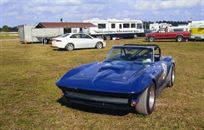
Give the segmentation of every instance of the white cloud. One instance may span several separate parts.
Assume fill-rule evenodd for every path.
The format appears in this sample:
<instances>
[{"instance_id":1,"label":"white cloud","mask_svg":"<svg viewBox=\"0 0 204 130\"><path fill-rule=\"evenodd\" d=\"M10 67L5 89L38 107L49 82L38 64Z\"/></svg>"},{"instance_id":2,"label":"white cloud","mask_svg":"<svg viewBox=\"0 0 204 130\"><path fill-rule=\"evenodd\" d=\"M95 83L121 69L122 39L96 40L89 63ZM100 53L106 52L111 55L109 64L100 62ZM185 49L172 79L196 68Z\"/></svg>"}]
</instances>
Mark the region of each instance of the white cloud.
<instances>
[{"instance_id":1,"label":"white cloud","mask_svg":"<svg viewBox=\"0 0 204 130\"><path fill-rule=\"evenodd\" d=\"M10 0L0 0L0 5L2 5L10 2L8 1Z\"/></svg>"},{"instance_id":2,"label":"white cloud","mask_svg":"<svg viewBox=\"0 0 204 130\"><path fill-rule=\"evenodd\" d=\"M144 0L140 0L136 2L135 1L134 7L139 10L155 10L164 9L179 8L186 8L193 7L202 3L204 3L204 0L158 0L150 1Z\"/></svg>"}]
</instances>

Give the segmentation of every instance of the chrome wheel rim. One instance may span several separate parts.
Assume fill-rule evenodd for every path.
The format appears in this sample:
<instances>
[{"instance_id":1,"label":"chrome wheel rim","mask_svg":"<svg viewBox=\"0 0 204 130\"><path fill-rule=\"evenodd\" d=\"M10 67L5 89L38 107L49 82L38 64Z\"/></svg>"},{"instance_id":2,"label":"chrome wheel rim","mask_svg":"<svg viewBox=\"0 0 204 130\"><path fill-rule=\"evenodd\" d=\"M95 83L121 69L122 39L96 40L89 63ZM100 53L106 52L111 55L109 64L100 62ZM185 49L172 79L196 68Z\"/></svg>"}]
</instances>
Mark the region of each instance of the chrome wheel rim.
<instances>
[{"instance_id":1,"label":"chrome wheel rim","mask_svg":"<svg viewBox=\"0 0 204 130\"><path fill-rule=\"evenodd\" d=\"M152 43L154 41L153 37L151 37L150 40Z\"/></svg>"},{"instance_id":2,"label":"chrome wheel rim","mask_svg":"<svg viewBox=\"0 0 204 130\"><path fill-rule=\"evenodd\" d=\"M102 47L102 45L100 44L98 44L98 49L101 49Z\"/></svg>"},{"instance_id":3,"label":"chrome wheel rim","mask_svg":"<svg viewBox=\"0 0 204 130\"><path fill-rule=\"evenodd\" d=\"M153 87L151 87L150 90L149 101L149 105L150 109L152 109L154 105L155 99L155 92Z\"/></svg>"},{"instance_id":4,"label":"chrome wheel rim","mask_svg":"<svg viewBox=\"0 0 204 130\"><path fill-rule=\"evenodd\" d=\"M73 50L73 46L72 45L68 45L68 49L69 51Z\"/></svg>"},{"instance_id":5,"label":"chrome wheel rim","mask_svg":"<svg viewBox=\"0 0 204 130\"><path fill-rule=\"evenodd\" d=\"M183 40L182 39L180 36L178 39L179 42Z\"/></svg>"},{"instance_id":6,"label":"chrome wheel rim","mask_svg":"<svg viewBox=\"0 0 204 130\"><path fill-rule=\"evenodd\" d=\"M172 78L172 83L174 83L175 79L175 73L173 69L172 73L172 77L171 80Z\"/></svg>"}]
</instances>

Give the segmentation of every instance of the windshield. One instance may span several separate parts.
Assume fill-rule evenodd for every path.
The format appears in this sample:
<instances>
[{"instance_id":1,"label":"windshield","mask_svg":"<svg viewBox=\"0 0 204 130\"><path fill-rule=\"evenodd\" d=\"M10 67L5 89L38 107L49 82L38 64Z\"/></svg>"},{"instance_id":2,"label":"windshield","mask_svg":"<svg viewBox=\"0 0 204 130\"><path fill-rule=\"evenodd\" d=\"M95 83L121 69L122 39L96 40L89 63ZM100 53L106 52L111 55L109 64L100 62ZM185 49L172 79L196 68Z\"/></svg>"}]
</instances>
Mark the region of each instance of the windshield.
<instances>
[{"instance_id":1,"label":"windshield","mask_svg":"<svg viewBox=\"0 0 204 130\"><path fill-rule=\"evenodd\" d=\"M61 37L66 37L70 34L68 33L61 35Z\"/></svg>"},{"instance_id":2,"label":"windshield","mask_svg":"<svg viewBox=\"0 0 204 130\"><path fill-rule=\"evenodd\" d=\"M108 55L106 59L106 61L132 61L146 63L152 62L152 60L153 50L151 48L129 47L116 47L112 48Z\"/></svg>"}]
</instances>

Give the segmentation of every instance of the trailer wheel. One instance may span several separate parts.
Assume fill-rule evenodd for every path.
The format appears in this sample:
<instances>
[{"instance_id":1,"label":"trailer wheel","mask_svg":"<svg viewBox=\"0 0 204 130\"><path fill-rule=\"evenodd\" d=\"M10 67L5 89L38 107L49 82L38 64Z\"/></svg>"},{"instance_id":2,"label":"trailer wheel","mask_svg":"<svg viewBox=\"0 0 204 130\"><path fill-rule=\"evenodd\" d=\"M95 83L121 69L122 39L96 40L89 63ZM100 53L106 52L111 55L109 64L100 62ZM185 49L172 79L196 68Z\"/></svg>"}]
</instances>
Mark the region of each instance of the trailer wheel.
<instances>
[{"instance_id":1,"label":"trailer wheel","mask_svg":"<svg viewBox=\"0 0 204 130\"><path fill-rule=\"evenodd\" d=\"M183 41L183 37L181 36L177 36L177 39L176 37L177 42L182 42Z\"/></svg>"},{"instance_id":2,"label":"trailer wheel","mask_svg":"<svg viewBox=\"0 0 204 130\"><path fill-rule=\"evenodd\" d=\"M155 41L154 37L150 37L148 38L149 42L154 42Z\"/></svg>"},{"instance_id":3,"label":"trailer wheel","mask_svg":"<svg viewBox=\"0 0 204 130\"><path fill-rule=\"evenodd\" d=\"M106 36L105 37L106 40L111 40L111 36L108 35Z\"/></svg>"},{"instance_id":4,"label":"trailer wheel","mask_svg":"<svg viewBox=\"0 0 204 130\"><path fill-rule=\"evenodd\" d=\"M67 51L73 51L74 49L74 45L71 43L70 43L66 45L65 48Z\"/></svg>"},{"instance_id":5,"label":"trailer wheel","mask_svg":"<svg viewBox=\"0 0 204 130\"><path fill-rule=\"evenodd\" d=\"M132 37L137 38L138 38L138 36L136 34Z\"/></svg>"}]
</instances>

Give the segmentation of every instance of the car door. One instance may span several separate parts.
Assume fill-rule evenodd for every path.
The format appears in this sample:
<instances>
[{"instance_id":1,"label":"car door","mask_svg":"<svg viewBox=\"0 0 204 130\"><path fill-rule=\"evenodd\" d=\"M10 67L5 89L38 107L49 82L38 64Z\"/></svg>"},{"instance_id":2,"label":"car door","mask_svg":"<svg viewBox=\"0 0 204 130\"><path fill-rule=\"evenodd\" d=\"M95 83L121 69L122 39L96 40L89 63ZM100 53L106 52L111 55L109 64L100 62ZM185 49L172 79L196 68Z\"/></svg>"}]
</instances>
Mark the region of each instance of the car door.
<instances>
[{"instance_id":1,"label":"car door","mask_svg":"<svg viewBox=\"0 0 204 130\"><path fill-rule=\"evenodd\" d=\"M94 39L90 36L86 34L79 34L81 35L81 39L83 43L83 47L86 48L90 48L95 46L95 44L96 44Z\"/></svg>"},{"instance_id":2,"label":"car door","mask_svg":"<svg viewBox=\"0 0 204 130\"><path fill-rule=\"evenodd\" d=\"M69 42L74 44L75 48L85 48L85 41L81 38L81 34L74 34L70 36Z\"/></svg>"}]
</instances>

